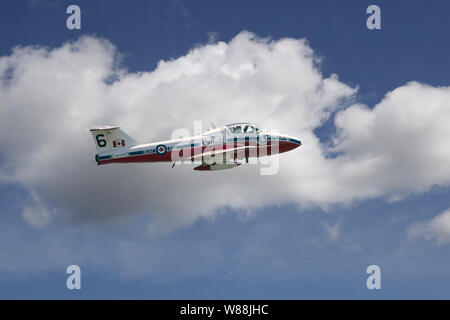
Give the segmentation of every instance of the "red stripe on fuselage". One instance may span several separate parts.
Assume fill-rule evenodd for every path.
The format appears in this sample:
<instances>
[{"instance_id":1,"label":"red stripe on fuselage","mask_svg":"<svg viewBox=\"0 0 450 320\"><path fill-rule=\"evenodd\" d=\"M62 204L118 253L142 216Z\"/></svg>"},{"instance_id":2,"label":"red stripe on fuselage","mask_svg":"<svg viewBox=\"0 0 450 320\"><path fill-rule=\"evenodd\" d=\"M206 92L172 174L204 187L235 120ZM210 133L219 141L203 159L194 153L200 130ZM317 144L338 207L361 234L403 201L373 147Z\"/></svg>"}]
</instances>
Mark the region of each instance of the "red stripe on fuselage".
<instances>
[{"instance_id":1,"label":"red stripe on fuselage","mask_svg":"<svg viewBox=\"0 0 450 320\"><path fill-rule=\"evenodd\" d=\"M230 149L234 148L234 142L226 144L211 146L206 146L181 149L179 150L169 151L162 155L156 153L130 156L119 158L115 158L100 160L97 164L120 163L128 163L151 162L170 162L186 160L195 155L198 155L202 153L217 150L215 151ZM286 141L279 141L278 152L276 152L276 144L271 145L271 141L263 145L259 145L255 151L249 150L245 150L245 157L259 157L279 153L287 152L299 146L298 144ZM245 146L245 142L237 142L237 147L241 147ZM249 141L248 146L255 146L256 142Z\"/></svg>"}]
</instances>

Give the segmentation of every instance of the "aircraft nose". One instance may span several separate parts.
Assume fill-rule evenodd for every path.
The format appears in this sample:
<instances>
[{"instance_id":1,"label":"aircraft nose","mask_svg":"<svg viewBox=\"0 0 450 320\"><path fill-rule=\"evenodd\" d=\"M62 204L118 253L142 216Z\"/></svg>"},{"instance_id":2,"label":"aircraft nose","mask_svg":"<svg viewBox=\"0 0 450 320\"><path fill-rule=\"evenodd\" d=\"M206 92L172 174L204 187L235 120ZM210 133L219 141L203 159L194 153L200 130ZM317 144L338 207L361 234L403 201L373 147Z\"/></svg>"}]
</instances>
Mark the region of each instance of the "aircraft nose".
<instances>
[{"instance_id":1,"label":"aircraft nose","mask_svg":"<svg viewBox=\"0 0 450 320\"><path fill-rule=\"evenodd\" d=\"M292 150L299 147L301 145L301 141L298 139L290 136L284 135L279 135L280 143L280 153Z\"/></svg>"},{"instance_id":2,"label":"aircraft nose","mask_svg":"<svg viewBox=\"0 0 450 320\"><path fill-rule=\"evenodd\" d=\"M293 144L293 147L296 148L300 146L301 146L302 143L301 143L300 139L298 139L294 137L285 135L281 135L282 139L290 143L291 144Z\"/></svg>"}]
</instances>

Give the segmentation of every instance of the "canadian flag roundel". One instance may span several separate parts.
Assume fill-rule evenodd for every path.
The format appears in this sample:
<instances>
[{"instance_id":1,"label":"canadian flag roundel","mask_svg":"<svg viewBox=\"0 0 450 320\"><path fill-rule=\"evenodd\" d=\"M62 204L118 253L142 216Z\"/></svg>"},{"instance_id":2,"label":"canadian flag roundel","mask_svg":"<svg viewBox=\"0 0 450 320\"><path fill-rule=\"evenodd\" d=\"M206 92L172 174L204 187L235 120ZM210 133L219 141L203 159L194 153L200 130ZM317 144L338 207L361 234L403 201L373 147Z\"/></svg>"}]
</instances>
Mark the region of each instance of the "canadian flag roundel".
<instances>
[{"instance_id":1,"label":"canadian flag roundel","mask_svg":"<svg viewBox=\"0 0 450 320\"><path fill-rule=\"evenodd\" d=\"M164 155L166 153L167 149L165 145L158 145L156 148L156 152L160 155Z\"/></svg>"}]
</instances>

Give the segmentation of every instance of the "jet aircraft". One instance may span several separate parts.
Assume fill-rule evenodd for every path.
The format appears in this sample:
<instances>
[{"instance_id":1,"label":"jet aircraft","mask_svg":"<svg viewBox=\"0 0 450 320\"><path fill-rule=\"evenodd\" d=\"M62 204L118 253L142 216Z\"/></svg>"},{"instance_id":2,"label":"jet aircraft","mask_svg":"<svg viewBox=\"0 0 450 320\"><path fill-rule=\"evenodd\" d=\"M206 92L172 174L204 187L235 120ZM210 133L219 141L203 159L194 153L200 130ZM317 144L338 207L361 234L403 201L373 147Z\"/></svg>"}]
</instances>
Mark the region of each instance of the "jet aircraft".
<instances>
[{"instance_id":1,"label":"jet aircraft","mask_svg":"<svg viewBox=\"0 0 450 320\"><path fill-rule=\"evenodd\" d=\"M250 158L255 158L277 154L292 150L300 146L301 142L299 139L285 135L266 132L249 123L241 122L226 125L212 129L195 136L185 138L139 144L117 126L100 126L89 129L93 137L98 152L94 158L99 165L114 163L159 162L171 162L173 167L176 163L195 162L201 164L193 170L206 171L212 171L233 168L240 165L244 160L247 164Z\"/></svg>"}]
</instances>

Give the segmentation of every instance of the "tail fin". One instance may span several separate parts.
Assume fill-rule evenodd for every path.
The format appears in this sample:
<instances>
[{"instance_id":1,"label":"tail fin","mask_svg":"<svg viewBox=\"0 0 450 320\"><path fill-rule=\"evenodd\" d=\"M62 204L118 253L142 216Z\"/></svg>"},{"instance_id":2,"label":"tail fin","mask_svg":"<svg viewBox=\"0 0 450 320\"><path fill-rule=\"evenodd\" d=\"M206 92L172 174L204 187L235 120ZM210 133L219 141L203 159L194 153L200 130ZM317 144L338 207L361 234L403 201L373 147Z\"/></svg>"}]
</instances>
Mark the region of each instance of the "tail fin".
<instances>
[{"instance_id":1,"label":"tail fin","mask_svg":"<svg viewBox=\"0 0 450 320\"><path fill-rule=\"evenodd\" d=\"M135 140L130 137L117 126L102 126L89 129L93 137L94 141L96 147L99 152L103 152L123 148L128 148L137 144Z\"/></svg>"}]
</instances>

